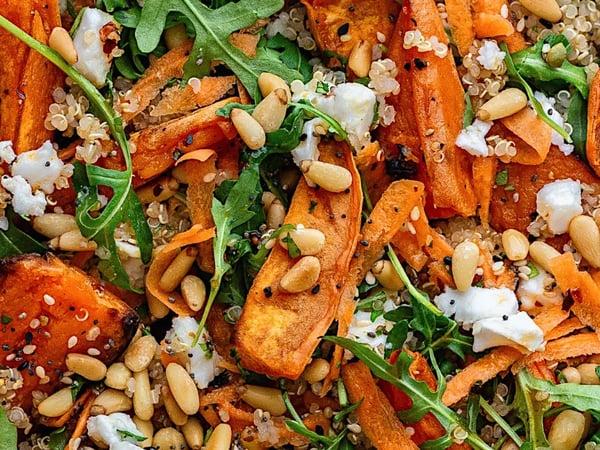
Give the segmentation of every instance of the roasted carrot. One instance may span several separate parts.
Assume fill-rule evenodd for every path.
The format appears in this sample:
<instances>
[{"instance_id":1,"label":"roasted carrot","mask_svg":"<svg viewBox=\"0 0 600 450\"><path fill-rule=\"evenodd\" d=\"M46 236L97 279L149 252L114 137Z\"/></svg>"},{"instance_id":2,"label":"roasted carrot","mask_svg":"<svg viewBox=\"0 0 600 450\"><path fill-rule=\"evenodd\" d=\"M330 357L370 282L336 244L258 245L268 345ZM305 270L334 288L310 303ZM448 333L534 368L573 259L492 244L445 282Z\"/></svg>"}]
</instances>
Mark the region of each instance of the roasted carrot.
<instances>
[{"instance_id":1,"label":"roasted carrot","mask_svg":"<svg viewBox=\"0 0 600 450\"><path fill-rule=\"evenodd\" d=\"M587 131L586 152L587 161L596 174L600 176L600 74L597 73L594 77L591 86L588 101Z\"/></svg>"},{"instance_id":2,"label":"roasted carrot","mask_svg":"<svg viewBox=\"0 0 600 450\"><path fill-rule=\"evenodd\" d=\"M477 158L473 160L472 173L474 185L478 187L476 194L479 205L478 214L480 218L482 225L488 226L489 220L489 211L492 195L492 189L495 183L495 178L498 160L493 156Z\"/></svg>"},{"instance_id":3,"label":"roasted carrot","mask_svg":"<svg viewBox=\"0 0 600 450\"><path fill-rule=\"evenodd\" d=\"M554 306L544 307L540 313L535 316L534 321L536 324L543 332L545 337L554 330L569 317L569 312L563 310L561 305L556 305Z\"/></svg>"},{"instance_id":4,"label":"roasted carrot","mask_svg":"<svg viewBox=\"0 0 600 450\"><path fill-rule=\"evenodd\" d=\"M457 47L458 51L461 56L465 56L469 51L475 37L472 14L469 0L446 0L445 4L448 17L452 39Z\"/></svg>"},{"instance_id":5,"label":"roasted carrot","mask_svg":"<svg viewBox=\"0 0 600 450\"><path fill-rule=\"evenodd\" d=\"M572 317L562 322L550 331L546 333L544 337L548 341L556 339L561 338L586 327L577 317Z\"/></svg>"},{"instance_id":6,"label":"roasted carrot","mask_svg":"<svg viewBox=\"0 0 600 450\"><path fill-rule=\"evenodd\" d=\"M411 437L402 423L396 416L394 410L383 393L377 386L367 366L360 362L345 364L342 370L342 377L350 399L354 403L362 401L356 412L363 431L378 450L399 450L418 449L417 445L412 441Z\"/></svg>"},{"instance_id":7,"label":"roasted carrot","mask_svg":"<svg viewBox=\"0 0 600 450\"><path fill-rule=\"evenodd\" d=\"M539 164L543 162L547 156L550 149L552 138L552 128L547 124L530 108L525 108L520 111L510 116L500 119L500 126L493 131L506 139L511 140L516 143L517 154L510 160L516 163L523 164Z\"/></svg>"},{"instance_id":8,"label":"roasted carrot","mask_svg":"<svg viewBox=\"0 0 600 450\"><path fill-rule=\"evenodd\" d=\"M78 448L78 444L75 444L76 440L80 438L86 431L87 425L87 420L90 418L92 406L96 397L92 390L86 392L90 394L83 402L83 406L80 410L76 411L76 416L78 417L76 425L65 448L67 450L74 450Z\"/></svg>"},{"instance_id":9,"label":"roasted carrot","mask_svg":"<svg viewBox=\"0 0 600 450\"><path fill-rule=\"evenodd\" d=\"M284 248L278 245L274 247L255 279L249 292L237 327L235 339L243 365L251 370L266 374L294 379L300 376L319 340L334 319L342 293L342 289L358 239L362 198L359 179L349 147L330 141L320 144L321 160L346 167L352 174L352 184L348 192L334 193L309 187L304 180L300 180L285 220L285 224L302 224L307 228L316 228L323 232L326 238L325 248L317 255L321 268L316 287L296 294L284 293L279 286L279 281L294 263Z\"/></svg>"}]
</instances>

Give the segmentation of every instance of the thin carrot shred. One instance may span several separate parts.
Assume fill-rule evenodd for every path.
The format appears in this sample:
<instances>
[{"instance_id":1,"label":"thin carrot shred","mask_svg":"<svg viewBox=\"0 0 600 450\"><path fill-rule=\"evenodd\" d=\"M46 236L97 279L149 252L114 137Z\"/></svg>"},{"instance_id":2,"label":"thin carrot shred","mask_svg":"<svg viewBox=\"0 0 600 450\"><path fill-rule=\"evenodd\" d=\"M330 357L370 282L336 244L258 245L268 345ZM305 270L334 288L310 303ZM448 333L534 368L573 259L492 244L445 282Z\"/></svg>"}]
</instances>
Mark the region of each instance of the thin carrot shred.
<instances>
[{"instance_id":1,"label":"thin carrot shred","mask_svg":"<svg viewBox=\"0 0 600 450\"><path fill-rule=\"evenodd\" d=\"M86 432L87 428L87 421L91 415L91 410L96 397L92 390L89 390L90 395L84 400L83 404L83 408L78 411L78 417L76 425L66 446L64 450L74 450L78 448L78 445L76 445L76 441Z\"/></svg>"},{"instance_id":2,"label":"thin carrot shred","mask_svg":"<svg viewBox=\"0 0 600 450\"><path fill-rule=\"evenodd\" d=\"M553 329L544 335L544 338L549 341L561 338L586 327L577 317L572 317L562 322Z\"/></svg>"}]
</instances>

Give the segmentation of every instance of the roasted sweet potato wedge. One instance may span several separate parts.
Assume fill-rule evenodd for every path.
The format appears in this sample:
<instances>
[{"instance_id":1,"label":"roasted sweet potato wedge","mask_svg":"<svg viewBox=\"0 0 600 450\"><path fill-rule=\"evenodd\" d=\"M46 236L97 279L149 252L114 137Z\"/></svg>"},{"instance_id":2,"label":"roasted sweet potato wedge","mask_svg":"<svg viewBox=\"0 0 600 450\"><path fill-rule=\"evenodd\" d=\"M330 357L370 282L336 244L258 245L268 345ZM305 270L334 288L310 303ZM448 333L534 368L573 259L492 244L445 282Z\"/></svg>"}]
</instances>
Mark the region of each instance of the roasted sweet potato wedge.
<instances>
[{"instance_id":1,"label":"roasted sweet potato wedge","mask_svg":"<svg viewBox=\"0 0 600 450\"><path fill-rule=\"evenodd\" d=\"M69 266L53 255L44 256L29 254L0 261L0 313L1 317L0 334L0 360L2 364L18 370L23 379L23 386L15 391L15 397L10 399L11 404L20 406L27 410L31 407L33 389L51 393L55 389L65 369L65 355L72 352L92 355L108 364L122 352L135 332L139 321L137 314L126 304L105 289L96 281L79 270Z\"/></svg>"}]
</instances>

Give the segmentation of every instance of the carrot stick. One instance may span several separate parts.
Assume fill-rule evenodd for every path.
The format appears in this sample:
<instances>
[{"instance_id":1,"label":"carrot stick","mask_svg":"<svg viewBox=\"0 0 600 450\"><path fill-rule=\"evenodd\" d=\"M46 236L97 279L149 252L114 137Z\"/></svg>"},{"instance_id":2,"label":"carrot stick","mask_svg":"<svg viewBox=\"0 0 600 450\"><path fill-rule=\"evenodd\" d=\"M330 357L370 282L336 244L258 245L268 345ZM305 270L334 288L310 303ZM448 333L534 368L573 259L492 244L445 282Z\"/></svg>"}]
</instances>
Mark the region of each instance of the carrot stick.
<instances>
[{"instance_id":1,"label":"carrot stick","mask_svg":"<svg viewBox=\"0 0 600 450\"><path fill-rule=\"evenodd\" d=\"M92 404L96 396L91 389L87 389L75 400L69 410L59 417L46 417L44 416L40 419L43 425L53 428L59 428L65 425L70 420L78 416L78 411L83 407Z\"/></svg>"},{"instance_id":2,"label":"carrot stick","mask_svg":"<svg viewBox=\"0 0 600 450\"><path fill-rule=\"evenodd\" d=\"M78 411L78 417L76 425L66 446L64 450L73 450L77 448L75 441L79 438L85 433L87 426L87 421L91 414L91 409L96 397L90 389L89 391L90 395L84 401L82 409Z\"/></svg>"},{"instance_id":3,"label":"carrot stick","mask_svg":"<svg viewBox=\"0 0 600 450\"><path fill-rule=\"evenodd\" d=\"M563 310L561 305L556 305L543 308L541 312L535 316L534 321L544 334L544 336L547 340L547 335L554 330L569 317L569 312Z\"/></svg>"},{"instance_id":4,"label":"carrot stick","mask_svg":"<svg viewBox=\"0 0 600 450\"><path fill-rule=\"evenodd\" d=\"M496 170L498 161L496 157L490 156L489 157L475 158L473 162L472 172L474 185L478 187L476 194L478 202L480 206L478 212L482 225L488 226L489 218L489 212L492 196L492 189L495 183Z\"/></svg>"},{"instance_id":5,"label":"carrot stick","mask_svg":"<svg viewBox=\"0 0 600 450\"><path fill-rule=\"evenodd\" d=\"M588 101L587 131L586 150L587 161L596 174L600 176L600 74L597 73L594 77L591 86Z\"/></svg>"},{"instance_id":6,"label":"carrot stick","mask_svg":"<svg viewBox=\"0 0 600 450\"><path fill-rule=\"evenodd\" d=\"M448 16L448 20L453 41L456 45L460 55L465 56L469 51L474 39L473 21L471 13L470 4L469 0L446 0L445 4Z\"/></svg>"}]
</instances>

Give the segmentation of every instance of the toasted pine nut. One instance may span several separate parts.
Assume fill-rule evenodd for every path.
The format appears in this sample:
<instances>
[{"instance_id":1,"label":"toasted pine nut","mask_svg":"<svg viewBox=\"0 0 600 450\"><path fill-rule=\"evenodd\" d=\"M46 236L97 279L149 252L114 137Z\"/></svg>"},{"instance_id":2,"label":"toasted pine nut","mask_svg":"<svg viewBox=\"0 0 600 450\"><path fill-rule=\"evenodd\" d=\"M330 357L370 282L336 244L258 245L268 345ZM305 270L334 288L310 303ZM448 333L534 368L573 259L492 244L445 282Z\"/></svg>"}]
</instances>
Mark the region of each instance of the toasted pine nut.
<instances>
[{"instance_id":1,"label":"toasted pine nut","mask_svg":"<svg viewBox=\"0 0 600 450\"><path fill-rule=\"evenodd\" d=\"M284 241L287 237L291 238L298 248L301 255L305 256L318 254L324 247L326 240L325 235L319 229L305 228L300 228L282 234L279 239L279 243L283 248L288 249L288 244Z\"/></svg>"},{"instance_id":2,"label":"toasted pine nut","mask_svg":"<svg viewBox=\"0 0 600 450\"><path fill-rule=\"evenodd\" d=\"M106 365L98 359L86 354L70 353L66 355L65 363L68 369L78 374L91 381L100 381L105 377L107 370Z\"/></svg>"},{"instance_id":3,"label":"toasted pine nut","mask_svg":"<svg viewBox=\"0 0 600 450\"><path fill-rule=\"evenodd\" d=\"M153 403L148 372L146 369L133 374L135 382L135 388L133 394L133 408L136 415L143 420L150 420L154 412L154 407Z\"/></svg>"},{"instance_id":4,"label":"toasted pine nut","mask_svg":"<svg viewBox=\"0 0 600 450\"><path fill-rule=\"evenodd\" d=\"M174 177L168 176L163 176L136 190L136 193L142 204L148 204L154 202L164 202L173 196L179 188L179 183Z\"/></svg>"},{"instance_id":5,"label":"toasted pine nut","mask_svg":"<svg viewBox=\"0 0 600 450\"><path fill-rule=\"evenodd\" d=\"M489 100L480 107L476 115L479 120L488 121L499 119L514 114L527 106L527 96L520 89L514 88L506 88L497 95Z\"/></svg>"},{"instance_id":6,"label":"toasted pine nut","mask_svg":"<svg viewBox=\"0 0 600 450\"><path fill-rule=\"evenodd\" d=\"M233 124L241 138L248 147L253 150L257 150L265 145L266 139L265 131L257 120L252 117L248 112L238 108L231 109L230 117Z\"/></svg>"},{"instance_id":7,"label":"toasted pine nut","mask_svg":"<svg viewBox=\"0 0 600 450\"><path fill-rule=\"evenodd\" d=\"M330 366L329 362L325 359L321 358L314 358L311 362L304 370L302 376L306 381L312 384L323 380L328 375L330 370Z\"/></svg>"},{"instance_id":8,"label":"toasted pine nut","mask_svg":"<svg viewBox=\"0 0 600 450\"><path fill-rule=\"evenodd\" d=\"M264 191L261 198L263 205L264 212L267 213L274 200L276 200L277 196L271 192L269 191Z\"/></svg>"},{"instance_id":9,"label":"toasted pine nut","mask_svg":"<svg viewBox=\"0 0 600 450\"><path fill-rule=\"evenodd\" d=\"M122 412L129 411L132 407L132 401L124 392L113 389L106 389L97 396L93 403L93 409L98 413L95 415L102 414L108 415L117 412Z\"/></svg>"},{"instance_id":10,"label":"toasted pine nut","mask_svg":"<svg viewBox=\"0 0 600 450\"><path fill-rule=\"evenodd\" d=\"M248 404L256 409L266 410L274 416L281 416L287 411L280 389L254 385L246 385L245 390L241 397Z\"/></svg>"},{"instance_id":11,"label":"toasted pine nut","mask_svg":"<svg viewBox=\"0 0 600 450\"><path fill-rule=\"evenodd\" d=\"M272 132L279 129L285 117L287 109L287 94L285 90L280 88L274 90L255 106L252 116L262 127L265 133Z\"/></svg>"},{"instance_id":12,"label":"toasted pine nut","mask_svg":"<svg viewBox=\"0 0 600 450\"><path fill-rule=\"evenodd\" d=\"M104 383L108 386L115 389L122 390L126 390L128 380L132 377L132 373L128 367L122 362L117 362L109 366L106 373Z\"/></svg>"},{"instance_id":13,"label":"toasted pine nut","mask_svg":"<svg viewBox=\"0 0 600 450\"><path fill-rule=\"evenodd\" d=\"M169 265L159 280L159 286L163 291L171 292L177 288L184 277L189 271L196 259L198 252L197 248L194 246L190 246L183 249L173 260Z\"/></svg>"},{"instance_id":14,"label":"toasted pine nut","mask_svg":"<svg viewBox=\"0 0 600 450\"><path fill-rule=\"evenodd\" d=\"M349 170L341 166L320 161L312 160L305 160L301 162L300 167L306 178L311 182L330 192L341 192L350 187L352 183L352 175Z\"/></svg>"},{"instance_id":15,"label":"toasted pine nut","mask_svg":"<svg viewBox=\"0 0 600 450\"><path fill-rule=\"evenodd\" d=\"M586 420L583 413L573 410L566 410L557 415L552 424L548 434L548 441L552 449L569 450L573 450L577 448L579 443L583 437L586 426Z\"/></svg>"},{"instance_id":16,"label":"toasted pine nut","mask_svg":"<svg viewBox=\"0 0 600 450\"><path fill-rule=\"evenodd\" d=\"M72 392L70 387L66 387L45 398L38 406L38 410L41 415L49 417L58 417L64 414L72 407L73 403Z\"/></svg>"},{"instance_id":17,"label":"toasted pine nut","mask_svg":"<svg viewBox=\"0 0 600 450\"><path fill-rule=\"evenodd\" d=\"M68 231L55 238L51 239L50 244L53 248L65 251L72 251L74 252L96 250L97 246L96 242L86 239L81 233L79 229Z\"/></svg>"},{"instance_id":18,"label":"toasted pine nut","mask_svg":"<svg viewBox=\"0 0 600 450\"><path fill-rule=\"evenodd\" d=\"M232 437L232 433L231 426L225 423L221 423L215 427L206 445L205 450L229 450L231 445Z\"/></svg>"},{"instance_id":19,"label":"toasted pine nut","mask_svg":"<svg viewBox=\"0 0 600 450\"><path fill-rule=\"evenodd\" d=\"M46 237L51 239L59 236L69 231L78 230L78 228L75 217L69 214L47 213L40 216L33 217L32 222L34 230Z\"/></svg>"},{"instance_id":20,"label":"toasted pine nut","mask_svg":"<svg viewBox=\"0 0 600 450\"><path fill-rule=\"evenodd\" d=\"M348 66L354 73L358 77L367 77L370 69L372 51L370 43L364 40L361 40L356 42L352 49L348 58Z\"/></svg>"},{"instance_id":21,"label":"toasted pine nut","mask_svg":"<svg viewBox=\"0 0 600 450\"><path fill-rule=\"evenodd\" d=\"M509 439L509 440L505 442L502 446L500 450L519 450L520 447L513 441Z\"/></svg>"},{"instance_id":22,"label":"toasted pine nut","mask_svg":"<svg viewBox=\"0 0 600 450\"><path fill-rule=\"evenodd\" d=\"M186 275L181 282L180 288L182 296L192 311L199 311L204 305L206 298L206 287L203 280L196 276L192 275Z\"/></svg>"},{"instance_id":23,"label":"toasted pine nut","mask_svg":"<svg viewBox=\"0 0 600 450\"><path fill-rule=\"evenodd\" d=\"M565 368L561 371L567 383L581 384L581 375L577 369L574 367L570 366Z\"/></svg>"},{"instance_id":24,"label":"toasted pine nut","mask_svg":"<svg viewBox=\"0 0 600 450\"><path fill-rule=\"evenodd\" d=\"M576 369L579 373L581 378L580 384L587 385L600 385L600 379L597 374L596 371L598 364L592 363L585 363L578 365Z\"/></svg>"},{"instance_id":25,"label":"toasted pine nut","mask_svg":"<svg viewBox=\"0 0 600 450\"><path fill-rule=\"evenodd\" d=\"M551 273L550 262L551 259L560 255L558 251L548 244L544 242L540 241L536 241L531 243L529 249L529 254L536 264L537 264L545 270Z\"/></svg>"},{"instance_id":26,"label":"toasted pine nut","mask_svg":"<svg viewBox=\"0 0 600 450\"><path fill-rule=\"evenodd\" d=\"M132 420L141 434L143 436L147 438L144 441L138 442L137 445L143 448L152 446L152 440L154 432L154 428L152 422L143 420L136 416L133 416Z\"/></svg>"},{"instance_id":27,"label":"toasted pine nut","mask_svg":"<svg viewBox=\"0 0 600 450\"><path fill-rule=\"evenodd\" d=\"M284 291L290 293L298 293L306 290L314 286L318 280L320 273L321 267L319 259L313 256L304 256L290 268L288 272L280 279L280 288Z\"/></svg>"},{"instance_id":28,"label":"toasted pine nut","mask_svg":"<svg viewBox=\"0 0 600 450\"><path fill-rule=\"evenodd\" d=\"M184 43L189 39L187 35L186 30L185 24L181 23L169 28L164 31L165 44L169 50L180 46Z\"/></svg>"},{"instance_id":29,"label":"toasted pine nut","mask_svg":"<svg viewBox=\"0 0 600 450\"><path fill-rule=\"evenodd\" d=\"M78 54L72 39L67 30L62 27L54 27L51 32L49 37L48 44L50 47L61 55L69 65L75 64L78 60Z\"/></svg>"},{"instance_id":30,"label":"toasted pine nut","mask_svg":"<svg viewBox=\"0 0 600 450\"><path fill-rule=\"evenodd\" d=\"M191 416L185 424L180 428L183 434L188 446L192 450L201 450L204 440L204 430L198 418Z\"/></svg>"},{"instance_id":31,"label":"toasted pine nut","mask_svg":"<svg viewBox=\"0 0 600 450\"><path fill-rule=\"evenodd\" d=\"M155 339L152 335L145 335L130 344L124 356L124 363L131 371L136 372L142 371L148 367L157 353L158 345Z\"/></svg>"},{"instance_id":32,"label":"toasted pine nut","mask_svg":"<svg viewBox=\"0 0 600 450\"><path fill-rule=\"evenodd\" d=\"M595 221L591 216L584 215L580 215L573 218L569 224L569 234L576 248L592 267L596 268L600 268L600 231Z\"/></svg>"},{"instance_id":33,"label":"toasted pine nut","mask_svg":"<svg viewBox=\"0 0 600 450\"><path fill-rule=\"evenodd\" d=\"M181 433L172 427L166 427L158 430L153 437L152 446L153 447L159 450L180 449L185 449L185 439L182 433Z\"/></svg>"},{"instance_id":34,"label":"toasted pine nut","mask_svg":"<svg viewBox=\"0 0 600 450\"><path fill-rule=\"evenodd\" d=\"M276 89L284 89L286 93L286 103L291 99L291 94L290 89L286 82L280 77L274 74L266 72L262 72L258 78L258 85L262 95L265 97L269 94Z\"/></svg>"},{"instance_id":35,"label":"toasted pine nut","mask_svg":"<svg viewBox=\"0 0 600 450\"><path fill-rule=\"evenodd\" d=\"M525 235L517 230L513 229L507 229L502 234L502 241L503 247L508 259L512 261L516 261L524 259L527 257L529 250L529 241Z\"/></svg>"},{"instance_id":36,"label":"toasted pine nut","mask_svg":"<svg viewBox=\"0 0 600 450\"><path fill-rule=\"evenodd\" d=\"M168 386L164 385L161 388L161 396L163 400L165 408L169 417L174 424L180 426L185 424L188 420L188 415L184 412L181 409L175 400Z\"/></svg>"},{"instance_id":37,"label":"toasted pine nut","mask_svg":"<svg viewBox=\"0 0 600 450\"><path fill-rule=\"evenodd\" d=\"M189 415L192 415L199 411L199 394L195 383L185 368L176 363L170 363L166 369L166 377L173 396L175 400L183 412Z\"/></svg>"},{"instance_id":38,"label":"toasted pine nut","mask_svg":"<svg viewBox=\"0 0 600 450\"><path fill-rule=\"evenodd\" d=\"M282 225L285 219L286 212L283 203L278 199L272 200L272 202L268 210L266 220L266 224L268 229L275 229Z\"/></svg>"},{"instance_id":39,"label":"toasted pine nut","mask_svg":"<svg viewBox=\"0 0 600 450\"><path fill-rule=\"evenodd\" d=\"M372 273L380 284L385 288L393 291L397 291L403 288L404 284L390 261L386 260L380 260L375 263L371 269Z\"/></svg>"},{"instance_id":40,"label":"toasted pine nut","mask_svg":"<svg viewBox=\"0 0 600 450\"><path fill-rule=\"evenodd\" d=\"M521 0L521 5L527 9L532 13L543 19L547 20L553 23L560 21L562 17L562 13L558 4L555 0Z\"/></svg>"},{"instance_id":41,"label":"toasted pine nut","mask_svg":"<svg viewBox=\"0 0 600 450\"><path fill-rule=\"evenodd\" d=\"M465 291L469 289L477 268L479 259L479 247L474 243L470 241L464 241L457 245L452 256L452 273L456 286L459 291Z\"/></svg>"},{"instance_id":42,"label":"toasted pine nut","mask_svg":"<svg viewBox=\"0 0 600 450\"><path fill-rule=\"evenodd\" d=\"M165 317L170 313L170 309L156 297L149 292L149 290L146 290L146 298L148 306L149 311L152 317L157 319L161 319Z\"/></svg>"}]
</instances>

